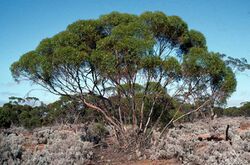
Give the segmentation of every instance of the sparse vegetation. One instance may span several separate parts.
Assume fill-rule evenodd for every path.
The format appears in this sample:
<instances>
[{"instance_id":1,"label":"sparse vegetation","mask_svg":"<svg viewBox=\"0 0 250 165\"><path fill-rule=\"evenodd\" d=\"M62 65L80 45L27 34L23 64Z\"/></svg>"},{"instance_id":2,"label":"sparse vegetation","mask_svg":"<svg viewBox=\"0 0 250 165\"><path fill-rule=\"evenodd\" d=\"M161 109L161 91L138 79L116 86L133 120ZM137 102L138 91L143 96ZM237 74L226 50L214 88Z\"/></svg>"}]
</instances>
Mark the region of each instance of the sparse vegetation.
<instances>
[{"instance_id":1,"label":"sparse vegetation","mask_svg":"<svg viewBox=\"0 0 250 165\"><path fill-rule=\"evenodd\" d=\"M201 112L214 106L224 104L234 91L236 87L235 70L243 71L249 67L245 59L236 59L217 53L208 51L204 35L200 32L188 28L187 24L178 16L168 16L161 12L146 12L138 16L136 15L113 12L94 20L80 20L70 25L63 31L50 38L43 39L36 49L25 54L16 62L11 65L11 72L16 81L25 78L45 88L55 94L70 98L74 102L89 110L97 111L107 124L111 125L122 140L128 142L126 134L126 125L132 125L134 133L139 132L147 133L154 126L162 128L162 134L168 125L189 115L194 112ZM67 121L73 122L74 117L65 115L70 113L62 109L54 108L53 113L69 117ZM183 105L191 105L187 113L183 111ZM70 108L72 103L68 103Z\"/></svg>"},{"instance_id":2,"label":"sparse vegetation","mask_svg":"<svg viewBox=\"0 0 250 165\"><path fill-rule=\"evenodd\" d=\"M230 107L222 109L217 110L216 113L217 114L219 115L217 116L222 116L235 117L244 116L249 117L250 115L250 103L248 102L244 103L243 102L242 106L238 107Z\"/></svg>"},{"instance_id":3,"label":"sparse vegetation","mask_svg":"<svg viewBox=\"0 0 250 165\"><path fill-rule=\"evenodd\" d=\"M243 120L250 116L250 102L243 103L241 107L225 107L227 100L237 88L236 72L250 69L247 59L229 57L220 53L209 51L205 36L200 32L189 28L186 22L177 16L169 16L162 12L147 12L137 15L113 12L93 20L80 20L71 24L63 31L49 38L45 38L38 44L37 48L22 55L19 60L13 63L10 68L13 78L18 82L24 79L41 86L50 92L60 96L59 100L49 104L44 104L35 97L18 98L14 96L9 98L9 102L0 107L0 128L5 131L0 133L0 157L0 163L7 162L1 157L6 157L14 162L21 162L23 150L30 161L25 163L37 163L46 164L60 157L69 164L91 162L94 158L92 150L110 147L110 151L122 150L121 152L131 154L129 159L146 159L175 159L183 163L191 162L195 164L214 163L215 159L225 163L232 162L233 158L223 159L230 155L238 158L245 163L249 163L249 134L249 123L243 123L245 129L237 130L235 125L242 125L236 118L232 119L233 133L229 124L226 128L226 138L222 137L224 123L214 123L214 118L219 117L218 121L225 121L224 117L235 117L244 116ZM224 153L214 158L206 159L205 151L215 157L217 151ZM12 145L12 140L8 140L9 136L19 143L12 148L5 144ZM13 126L26 128L25 133L15 131L22 128L15 128L12 132ZM201 128L194 123L202 125L205 129L195 130L193 128ZM218 148L215 140L222 141ZM34 155L27 152L36 151ZM200 123L202 118L206 124ZM3 138L7 143L2 143ZM198 149L204 149L204 153ZM12 155L11 159L8 155Z\"/></svg>"}]
</instances>

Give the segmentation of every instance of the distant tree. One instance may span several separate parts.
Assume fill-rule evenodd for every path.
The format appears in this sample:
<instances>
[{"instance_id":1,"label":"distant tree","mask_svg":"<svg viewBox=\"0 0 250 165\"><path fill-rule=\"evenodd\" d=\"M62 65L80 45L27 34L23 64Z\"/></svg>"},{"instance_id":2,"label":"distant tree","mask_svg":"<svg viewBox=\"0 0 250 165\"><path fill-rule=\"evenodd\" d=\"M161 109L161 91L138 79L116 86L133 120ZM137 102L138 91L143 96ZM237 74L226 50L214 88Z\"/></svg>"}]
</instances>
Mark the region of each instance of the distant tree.
<instances>
[{"instance_id":1,"label":"distant tree","mask_svg":"<svg viewBox=\"0 0 250 165\"><path fill-rule=\"evenodd\" d=\"M36 97L26 97L24 98L12 96L10 97L9 98L9 103L17 105L28 105L35 106L35 104L40 100Z\"/></svg>"},{"instance_id":2,"label":"distant tree","mask_svg":"<svg viewBox=\"0 0 250 165\"><path fill-rule=\"evenodd\" d=\"M240 108L239 106L239 110L243 113L241 114L245 116L250 116L250 102L244 102L242 106Z\"/></svg>"},{"instance_id":3,"label":"distant tree","mask_svg":"<svg viewBox=\"0 0 250 165\"><path fill-rule=\"evenodd\" d=\"M13 104L9 102L10 103L6 103L2 106L4 107L1 107L0 112L1 110L0 114L1 113L0 117L1 123L8 123L8 124L4 126L5 125L1 125L0 127L9 127L13 125L18 125L19 123L18 116L21 112L22 108L23 107L17 104Z\"/></svg>"},{"instance_id":4,"label":"distant tree","mask_svg":"<svg viewBox=\"0 0 250 165\"><path fill-rule=\"evenodd\" d=\"M12 96L10 97L9 98L9 103L14 104L16 105L21 104L25 102L25 99L18 97Z\"/></svg>"},{"instance_id":5,"label":"distant tree","mask_svg":"<svg viewBox=\"0 0 250 165\"><path fill-rule=\"evenodd\" d=\"M1 121L0 127L9 128L7 127L16 126L23 126L27 128L33 128L37 127L42 126L42 122L43 116L46 111L42 105L40 106L34 106L34 103L39 100L37 99L39 98L32 97L22 98L13 96L9 98L9 102L4 104L0 109L0 123ZM33 105L29 105L29 104L33 104Z\"/></svg>"},{"instance_id":6,"label":"distant tree","mask_svg":"<svg viewBox=\"0 0 250 165\"><path fill-rule=\"evenodd\" d=\"M9 128L11 126L12 122L11 116L13 116L9 113L11 112L4 109L1 107L0 108L0 128Z\"/></svg>"},{"instance_id":7,"label":"distant tree","mask_svg":"<svg viewBox=\"0 0 250 165\"><path fill-rule=\"evenodd\" d=\"M83 106L82 102L79 102L79 100L70 98L71 97L63 96L59 98L61 99L47 105L47 110L45 120L49 120L46 122L53 123L70 123L72 124L80 121L84 119L83 118L84 116L86 120L87 118L86 111L87 111L85 107Z\"/></svg>"},{"instance_id":8,"label":"distant tree","mask_svg":"<svg viewBox=\"0 0 250 165\"><path fill-rule=\"evenodd\" d=\"M190 113L197 111L209 105L222 103L235 91L236 85L236 79L231 66L224 61L219 53L208 52L204 35L196 30L189 30L187 25L179 16L168 16L161 12L146 12L139 16L114 12L94 20L80 20L68 26L66 30L57 34L53 37L42 40L36 49L25 54L16 62L12 64L11 71L13 76L16 81L26 78L34 83L39 84L53 93L58 95L71 97L82 102L88 109L92 109L100 113L107 122L115 128L119 135L126 139L123 135L126 133L125 125L132 124L135 132L137 128L146 133L150 125L159 120L152 120L152 115L156 114L161 117L160 113L154 113L156 105L160 98L168 96L176 100L178 100L179 104L171 122L178 120L183 116L176 117L184 104L192 104L194 108ZM168 111L168 102L161 102L164 111ZM124 100L126 100L127 109L123 110ZM145 106L146 101L149 105ZM116 98L115 101L111 98Z\"/></svg>"}]
</instances>

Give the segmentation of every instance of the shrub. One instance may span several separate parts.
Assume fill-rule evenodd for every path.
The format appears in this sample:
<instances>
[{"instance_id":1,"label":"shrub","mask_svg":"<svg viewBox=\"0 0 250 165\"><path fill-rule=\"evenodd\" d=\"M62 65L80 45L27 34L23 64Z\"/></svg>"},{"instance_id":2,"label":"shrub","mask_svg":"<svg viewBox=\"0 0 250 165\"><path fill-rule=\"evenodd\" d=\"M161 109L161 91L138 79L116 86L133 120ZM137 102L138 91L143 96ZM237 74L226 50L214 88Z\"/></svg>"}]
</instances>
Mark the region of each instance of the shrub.
<instances>
[{"instance_id":1,"label":"shrub","mask_svg":"<svg viewBox=\"0 0 250 165\"><path fill-rule=\"evenodd\" d=\"M93 124L93 128L94 134L95 134L101 137L103 137L108 134L108 130L105 128L105 124L103 123L95 123Z\"/></svg>"},{"instance_id":2,"label":"shrub","mask_svg":"<svg viewBox=\"0 0 250 165\"><path fill-rule=\"evenodd\" d=\"M244 103L242 107L239 108L243 115L246 116L250 116L250 102L245 102L247 103Z\"/></svg>"},{"instance_id":3,"label":"shrub","mask_svg":"<svg viewBox=\"0 0 250 165\"><path fill-rule=\"evenodd\" d=\"M42 125L41 120L41 118L36 114L37 112L33 110L32 111L28 112L30 111L24 111L20 114L19 118L21 125L25 127L26 128L27 128L31 129Z\"/></svg>"},{"instance_id":4,"label":"shrub","mask_svg":"<svg viewBox=\"0 0 250 165\"><path fill-rule=\"evenodd\" d=\"M0 108L0 127L5 128L9 128L11 125L11 117L9 116L11 116L9 111L6 110L2 108Z\"/></svg>"}]
</instances>

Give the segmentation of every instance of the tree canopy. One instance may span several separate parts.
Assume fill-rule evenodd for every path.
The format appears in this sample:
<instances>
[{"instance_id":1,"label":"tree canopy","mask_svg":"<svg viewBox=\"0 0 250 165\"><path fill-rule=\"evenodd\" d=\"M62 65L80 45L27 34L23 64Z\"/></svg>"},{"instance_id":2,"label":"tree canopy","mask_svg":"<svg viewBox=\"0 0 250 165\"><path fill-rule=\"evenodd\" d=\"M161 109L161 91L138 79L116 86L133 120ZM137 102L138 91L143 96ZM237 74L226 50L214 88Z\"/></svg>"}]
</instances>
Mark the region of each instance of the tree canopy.
<instances>
[{"instance_id":1,"label":"tree canopy","mask_svg":"<svg viewBox=\"0 0 250 165\"><path fill-rule=\"evenodd\" d=\"M81 100L85 106L101 113L107 122L122 132L125 124L131 124L135 127L138 127L145 132L149 126L157 123L157 120L152 121L152 114L158 114L159 118L163 117L160 112L155 113L157 104L160 98L171 98L175 100L180 104L191 104L198 108L202 103L216 104L220 104L225 102L228 97L235 91L237 83L233 69L232 62L224 60L222 55L218 53L208 51L205 37L201 32L188 28L187 23L177 16L168 16L161 12L146 12L140 15L125 14L117 12L113 12L102 16L94 20L80 20L71 24L63 31L50 38L43 39L39 44L36 49L26 53L16 62L12 64L11 69L12 74L15 80L19 81L25 78L48 89L52 93ZM165 99L162 103L161 111L169 111L170 99Z\"/></svg>"}]
</instances>

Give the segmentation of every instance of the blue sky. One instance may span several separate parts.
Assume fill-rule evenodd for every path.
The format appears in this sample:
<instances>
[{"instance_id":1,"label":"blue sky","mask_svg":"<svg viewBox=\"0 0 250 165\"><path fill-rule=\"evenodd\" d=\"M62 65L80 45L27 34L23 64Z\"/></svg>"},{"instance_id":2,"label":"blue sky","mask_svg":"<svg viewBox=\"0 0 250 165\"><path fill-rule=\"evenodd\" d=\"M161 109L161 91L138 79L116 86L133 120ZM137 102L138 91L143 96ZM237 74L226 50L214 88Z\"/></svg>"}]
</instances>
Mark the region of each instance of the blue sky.
<instances>
[{"instance_id":1,"label":"blue sky","mask_svg":"<svg viewBox=\"0 0 250 165\"><path fill-rule=\"evenodd\" d=\"M26 52L36 48L38 44L43 38L50 37L66 28L68 24L80 19L93 19L97 18L101 15L116 11L136 14L140 14L146 11L162 11L168 15L177 15L187 22L190 28L201 31L206 37L209 50L212 51L224 53L230 56L241 58L244 57L250 62L250 0L169 0L129 0L125 1L119 0L30 0L1 0L0 3L0 105L8 100L8 97L13 95L23 97L31 90L30 96L34 96L39 97L41 101L48 102L54 101L57 97L43 91L41 87L33 85L28 82L15 83L12 78L9 69L10 65ZM229 105L238 105L242 102L246 101L250 101L250 72L237 74L238 84L237 90L229 100Z\"/></svg>"}]
</instances>

